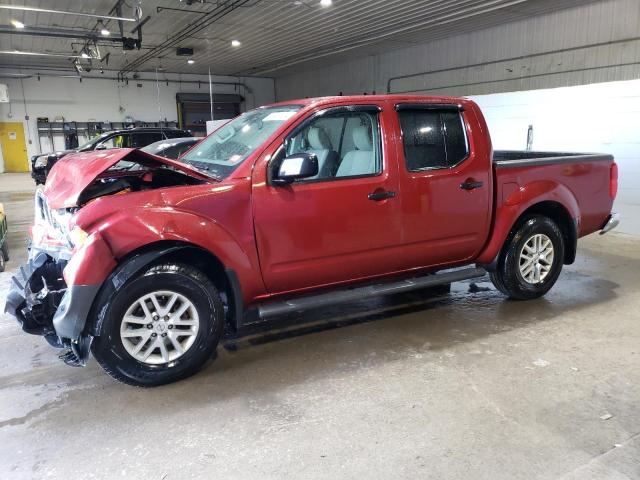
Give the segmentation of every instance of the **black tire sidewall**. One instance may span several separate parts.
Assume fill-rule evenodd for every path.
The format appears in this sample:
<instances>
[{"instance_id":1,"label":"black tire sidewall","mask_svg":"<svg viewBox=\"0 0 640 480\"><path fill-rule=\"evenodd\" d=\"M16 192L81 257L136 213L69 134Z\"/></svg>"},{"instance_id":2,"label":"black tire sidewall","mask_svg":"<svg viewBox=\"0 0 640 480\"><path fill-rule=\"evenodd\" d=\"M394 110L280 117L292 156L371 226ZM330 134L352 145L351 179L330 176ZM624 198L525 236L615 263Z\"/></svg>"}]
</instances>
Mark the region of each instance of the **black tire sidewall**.
<instances>
[{"instance_id":1,"label":"black tire sidewall","mask_svg":"<svg viewBox=\"0 0 640 480\"><path fill-rule=\"evenodd\" d=\"M152 269L144 275L133 279L118 290L106 295L109 299L100 332L100 336L95 339L92 348L94 356L109 373L125 382L143 386L154 386L169 383L188 376L196 372L215 350L223 329L223 316L222 305L216 290L205 276L188 267L170 266L163 266L158 269ZM194 305L198 313L200 323L198 333L194 343L185 354L168 364L152 365L138 361L127 352L120 337L120 328L124 314L132 303L146 294L163 289L175 291L187 297Z\"/></svg>"},{"instance_id":2,"label":"black tire sidewall","mask_svg":"<svg viewBox=\"0 0 640 480\"><path fill-rule=\"evenodd\" d=\"M564 243L562 233L558 226L549 218L542 216L533 216L522 223L510 240L508 249L505 256L501 274L502 284L512 298L527 299L536 298L545 294L556 282L561 272L564 260ZM536 234L544 234L551 240L554 250L554 258L550 272L540 283L532 284L526 281L521 275L519 263L520 252L527 241Z\"/></svg>"}]
</instances>

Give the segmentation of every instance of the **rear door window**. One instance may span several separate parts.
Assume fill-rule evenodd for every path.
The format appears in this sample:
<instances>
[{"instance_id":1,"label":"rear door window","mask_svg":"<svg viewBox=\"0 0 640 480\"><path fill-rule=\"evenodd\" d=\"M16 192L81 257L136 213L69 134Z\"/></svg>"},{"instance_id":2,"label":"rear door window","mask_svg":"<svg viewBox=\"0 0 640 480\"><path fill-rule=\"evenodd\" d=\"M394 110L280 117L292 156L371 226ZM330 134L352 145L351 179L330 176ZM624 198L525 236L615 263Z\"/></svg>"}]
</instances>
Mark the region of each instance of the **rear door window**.
<instances>
[{"instance_id":1,"label":"rear door window","mask_svg":"<svg viewBox=\"0 0 640 480\"><path fill-rule=\"evenodd\" d=\"M445 110L418 109L414 110L404 109L398 112L401 126L406 167L410 171L449 168L461 163L468 156L468 146L462 118L460 112Z\"/></svg>"}]
</instances>

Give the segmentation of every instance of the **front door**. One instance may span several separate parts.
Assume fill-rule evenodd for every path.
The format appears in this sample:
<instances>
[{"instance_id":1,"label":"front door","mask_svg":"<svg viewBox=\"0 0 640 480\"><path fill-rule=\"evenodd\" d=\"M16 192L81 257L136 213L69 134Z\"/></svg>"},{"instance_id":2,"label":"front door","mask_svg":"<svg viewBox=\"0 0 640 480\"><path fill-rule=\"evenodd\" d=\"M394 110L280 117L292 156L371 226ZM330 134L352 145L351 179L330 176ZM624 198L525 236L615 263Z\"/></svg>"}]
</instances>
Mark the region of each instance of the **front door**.
<instances>
[{"instance_id":1,"label":"front door","mask_svg":"<svg viewBox=\"0 0 640 480\"><path fill-rule=\"evenodd\" d=\"M492 183L490 157L476 153L464 112L455 106L413 105L397 105L397 115L402 141L397 144L399 158L401 203L407 268L426 267L466 262L473 259L479 252L487 238L490 223Z\"/></svg>"},{"instance_id":2,"label":"front door","mask_svg":"<svg viewBox=\"0 0 640 480\"><path fill-rule=\"evenodd\" d=\"M399 216L397 165L395 150L389 148L384 133L391 125L382 103L346 109L338 107L315 114L289 135L283 144L281 139L266 152L276 156L268 164L266 158L258 162L254 171L252 200L258 251L265 284L272 294L360 279L394 271L397 266L397 256L401 241L401 220ZM271 186L265 176L268 168L272 169L284 156L306 151L318 155L319 176L284 186Z\"/></svg>"},{"instance_id":3,"label":"front door","mask_svg":"<svg viewBox=\"0 0 640 480\"><path fill-rule=\"evenodd\" d=\"M24 131L22 122L0 122L0 143L5 172L28 172L29 168Z\"/></svg>"}]
</instances>

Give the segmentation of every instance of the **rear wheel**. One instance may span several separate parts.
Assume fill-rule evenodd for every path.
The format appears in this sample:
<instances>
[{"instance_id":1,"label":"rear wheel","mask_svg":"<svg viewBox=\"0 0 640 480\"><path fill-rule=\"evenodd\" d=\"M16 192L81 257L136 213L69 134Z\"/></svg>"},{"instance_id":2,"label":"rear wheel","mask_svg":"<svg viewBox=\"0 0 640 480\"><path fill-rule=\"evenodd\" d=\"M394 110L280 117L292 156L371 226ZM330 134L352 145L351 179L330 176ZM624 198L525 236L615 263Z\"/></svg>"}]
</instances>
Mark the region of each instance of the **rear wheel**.
<instances>
[{"instance_id":1,"label":"rear wheel","mask_svg":"<svg viewBox=\"0 0 640 480\"><path fill-rule=\"evenodd\" d=\"M187 265L175 264L164 264L152 268L143 275L135 278L117 291L102 292L98 305L107 305L99 336L93 341L92 352L105 371L118 380L131 385L149 387L170 383L187 377L197 372L207 360L213 356L223 330L224 316L223 306L217 291L208 278L201 272Z\"/></svg>"},{"instance_id":2,"label":"rear wheel","mask_svg":"<svg viewBox=\"0 0 640 480\"><path fill-rule=\"evenodd\" d=\"M557 280L562 268L564 256L564 242L561 230L552 220L547 217L537 215L529 218L510 234L500 255L496 270L490 274L491 280L496 288L511 298L522 300L537 298L547 293Z\"/></svg>"}]
</instances>

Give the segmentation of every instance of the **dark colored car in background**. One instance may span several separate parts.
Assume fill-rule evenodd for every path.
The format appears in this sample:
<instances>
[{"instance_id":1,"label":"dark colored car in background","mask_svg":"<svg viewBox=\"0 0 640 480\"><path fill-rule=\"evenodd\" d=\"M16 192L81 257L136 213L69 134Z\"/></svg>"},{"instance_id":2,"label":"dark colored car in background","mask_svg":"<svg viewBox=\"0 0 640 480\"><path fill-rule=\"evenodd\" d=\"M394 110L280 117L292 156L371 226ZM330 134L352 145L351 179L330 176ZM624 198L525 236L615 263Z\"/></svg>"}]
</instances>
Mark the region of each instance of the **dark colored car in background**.
<instances>
[{"instance_id":1,"label":"dark colored car in background","mask_svg":"<svg viewBox=\"0 0 640 480\"><path fill-rule=\"evenodd\" d=\"M126 129L109 131L93 139L76 149L51 152L33 156L31 160L31 165L32 169L31 174L37 184L44 184L49 172L55 163L60 159L69 154L74 153L115 148L141 148L161 140L185 137L190 137L193 135L188 131L171 128L137 127Z\"/></svg>"},{"instance_id":2,"label":"dark colored car in background","mask_svg":"<svg viewBox=\"0 0 640 480\"><path fill-rule=\"evenodd\" d=\"M184 137L157 141L141 149L144 152L175 160L197 143L202 140L202 138L194 137Z\"/></svg>"}]
</instances>

